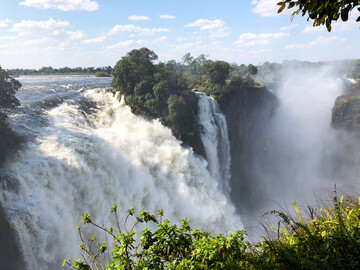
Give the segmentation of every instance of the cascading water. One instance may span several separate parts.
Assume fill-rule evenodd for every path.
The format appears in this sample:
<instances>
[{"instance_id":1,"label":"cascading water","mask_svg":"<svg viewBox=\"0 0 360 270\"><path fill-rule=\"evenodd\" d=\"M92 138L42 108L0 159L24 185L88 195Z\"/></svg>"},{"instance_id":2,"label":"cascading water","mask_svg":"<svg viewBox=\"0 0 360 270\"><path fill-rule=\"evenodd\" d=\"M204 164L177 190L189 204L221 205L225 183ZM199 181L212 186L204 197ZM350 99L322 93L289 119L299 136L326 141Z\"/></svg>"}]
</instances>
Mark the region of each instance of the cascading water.
<instances>
[{"instance_id":1,"label":"cascading water","mask_svg":"<svg viewBox=\"0 0 360 270\"><path fill-rule=\"evenodd\" d=\"M81 215L85 212L91 213L94 222L106 226L112 225L109 209L115 202L123 212L132 207L137 211L144 209L153 212L159 209L164 209L166 218L173 222L178 222L183 218L188 218L193 226L216 232L228 232L234 230L232 223L242 229L242 224L233 207L227 200L223 193L218 190L216 181L210 176L203 161L195 156L191 149L183 149L178 141L172 136L171 131L156 121L149 122L133 115L127 106L120 103L118 99L104 89L109 84L110 80L84 77L32 77L20 78L24 86L17 94L23 105L11 111L10 117L12 128L28 138L28 142L5 166L2 172L2 180L0 194L0 201L19 240L19 246L29 269L51 269L58 268L64 258L77 258L79 240L75 227L79 224Z\"/></svg>"},{"instance_id":2,"label":"cascading water","mask_svg":"<svg viewBox=\"0 0 360 270\"><path fill-rule=\"evenodd\" d=\"M211 176L217 180L220 187L225 194L229 194L230 190L229 182L231 177L230 172L230 164L231 160L230 151L230 146L226 118L222 113L217 102L212 98L203 93L197 93L199 100L199 108L198 119L203 128L201 139L204 146L208 163L208 169Z\"/></svg>"}]
</instances>

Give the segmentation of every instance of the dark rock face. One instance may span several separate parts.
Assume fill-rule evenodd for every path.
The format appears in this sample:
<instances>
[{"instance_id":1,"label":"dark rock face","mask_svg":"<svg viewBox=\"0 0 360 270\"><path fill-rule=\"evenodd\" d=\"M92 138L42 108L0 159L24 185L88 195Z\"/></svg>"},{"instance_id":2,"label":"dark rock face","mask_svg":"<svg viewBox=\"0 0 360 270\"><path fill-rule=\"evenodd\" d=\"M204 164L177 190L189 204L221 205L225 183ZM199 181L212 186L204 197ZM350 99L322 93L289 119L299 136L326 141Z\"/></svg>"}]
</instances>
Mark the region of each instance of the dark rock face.
<instances>
[{"instance_id":1,"label":"dark rock face","mask_svg":"<svg viewBox=\"0 0 360 270\"><path fill-rule=\"evenodd\" d=\"M261 182L256 173L254 168L257 161L257 157L266 150L267 144L267 128L271 118L277 108L278 102L275 96L265 87L248 87L239 90L227 107L224 111L227 121L229 132L231 155L231 196L234 203L240 212L250 212L256 208L261 200L261 195L263 192Z\"/></svg>"},{"instance_id":2,"label":"dark rock face","mask_svg":"<svg viewBox=\"0 0 360 270\"><path fill-rule=\"evenodd\" d=\"M15 237L15 233L11 227L5 214L2 207L0 205L0 270L15 270L26 269L24 261L22 256L19 251L18 244L17 246L18 241Z\"/></svg>"},{"instance_id":3,"label":"dark rock face","mask_svg":"<svg viewBox=\"0 0 360 270\"><path fill-rule=\"evenodd\" d=\"M334 128L343 129L350 131L360 131L360 92L356 92L351 94L340 96L336 99L334 107L332 111L332 125Z\"/></svg>"},{"instance_id":4,"label":"dark rock face","mask_svg":"<svg viewBox=\"0 0 360 270\"><path fill-rule=\"evenodd\" d=\"M25 269L24 261L18 247L17 243L16 234L10 225L7 217L0 203L0 270L16 270ZM21 139L18 135L13 132L9 126L7 119L7 116L0 112L0 171L2 166L8 156L15 152L20 143ZM3 188L3 180L0 173L0 188Z\"/></svg>"}]
</instances>

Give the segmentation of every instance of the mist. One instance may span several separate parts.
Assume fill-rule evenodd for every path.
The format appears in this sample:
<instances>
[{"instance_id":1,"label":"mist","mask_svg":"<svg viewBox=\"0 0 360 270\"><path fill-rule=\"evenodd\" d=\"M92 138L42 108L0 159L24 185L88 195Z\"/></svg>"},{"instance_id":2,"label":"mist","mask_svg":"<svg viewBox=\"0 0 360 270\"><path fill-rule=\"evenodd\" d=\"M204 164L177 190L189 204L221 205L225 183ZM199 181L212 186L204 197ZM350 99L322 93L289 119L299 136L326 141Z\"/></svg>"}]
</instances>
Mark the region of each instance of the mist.
<instances>
[{"instance_id":1,"label":"mist","mask_svg":"<svg viewBox=\"0 0 360 270\"><path fill-rule=\"evenodd\" d=\"M335 66L312 67L296 64L281 70L281 79L277 87L271 90L278 99L279 104L269 123L266 123L267 127L252 155L253 173L257 182L254 195L250 198L252 204L251 215L244 218L251 220L247 222L248 228L259 225L259 217L267 211L282 208L291 208L291 203L298 201L303 205L316 205L329 202L333 194L335 184L339 194L356 195L354 185L359 179L359 168L356 164L360 162L359 146L354 135L342 130L336 130L331 127L332 108L337 97L343 94L345 90L345 82L338 74Z\"/></svg>"}]
</instances>

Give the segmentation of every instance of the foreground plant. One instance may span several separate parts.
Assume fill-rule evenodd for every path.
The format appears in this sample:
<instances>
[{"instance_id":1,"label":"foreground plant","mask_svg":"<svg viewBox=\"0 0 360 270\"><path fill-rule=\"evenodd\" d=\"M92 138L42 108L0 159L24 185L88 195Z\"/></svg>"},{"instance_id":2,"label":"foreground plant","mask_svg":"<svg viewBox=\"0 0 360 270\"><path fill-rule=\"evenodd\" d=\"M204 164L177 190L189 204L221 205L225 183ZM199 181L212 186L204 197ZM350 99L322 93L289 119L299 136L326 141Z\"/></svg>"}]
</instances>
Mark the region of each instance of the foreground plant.
<instances>
[{"instance_id":1,"label":"foreground plant","mask_svg":"<svg viewBox=\"0 0 360 270\"><path fill-rule=\"evenodd\" d=\"M188 220L184 219L180 226L170 224L168 220L162 221L163 213L161 209L156 216L142 210L136 218L133 210L129 210L122 229L119 222L116 204L111 209L116 219L116 227L105 228L96 224L91 220L91 215L85 214L82 218L82 222L94 226L103 231L113 239L112 243L97 242L95 235L85 240L81 227L78 227L81 242L82 258L74 261L65 260L63 263L80 270L91 269L196 269L277 269L281 270L290 269L360 269L360 201L338 199L335 191L332 208L324 207L316 208L308 207L307 214L301 213L297 204L293 203L296 216L280 211L272 211L271 214L277 214L280 220L277 226L265 226L266 236L259 242L253 245L245 240L246 231L237 231L226 236L220 235L213 236L209 233L191 229ZM147 227L143 230L137 242L134 229L138 224L151 222L158 226L154 232ZM134 225L128 231L129 217L134 217L135 221Z\"/></svg>"},{"instance_id":2,"label":"foreground plant","mask_svg":"<svg viewBox=\"0 0 360 270\"><path fill-rule=\"evenodd\" d=\"M308 207L307 215L301 214L297 203L293 204L296 214L295 218L281 211L272 211L277 214L282 219L277 228L267 228L268 235L277 235L274 237L266 237L258 246L260 253L257 262L257 268L264 269L360 269L360 209L359 205L360 201L339 199L335 191L335 195L333 199L333 208L329 208L325 207L317 208Z\"/></svg>"},{"instance_id":3,"label":"foreground plant","mask_svg":"<svg viewBox=\"0 0 360 270\"><path fill-rule=\"evenodd\" d=\"M226 236L221 235L213 236L208 232L202 232L199 230L192 230L187 219L183 219L180 226L170 224L168 220L162 221L163 211L159 211L156 216L144 211L140 211L133 226L128 231L129 222L129 218L134 216L134 209L128 210L128 214L122 228L120 224L117 213L117 206L114 204L110 211L115 214L116 223L116 227L105 228L94 223L91 219L91 215L85 213L80 222L94 226L108 234L113 239L113 243L97 242L96 237L92 236L88 239L84 239L81 227L77 227L82 243L80 246L82 253L81 258L74 261L65 260L63 266L67 264L73 268L78 269L197 269L230 269L239 268L243 263L249 243L244 239L245 235L245 231L237 231ZM154 232L147 227L143 230L137 243L134 229L138 224L151 222L157 224L157 228ZM110 250L110 253L105 251Z\"/></svg>"}]
</instances>

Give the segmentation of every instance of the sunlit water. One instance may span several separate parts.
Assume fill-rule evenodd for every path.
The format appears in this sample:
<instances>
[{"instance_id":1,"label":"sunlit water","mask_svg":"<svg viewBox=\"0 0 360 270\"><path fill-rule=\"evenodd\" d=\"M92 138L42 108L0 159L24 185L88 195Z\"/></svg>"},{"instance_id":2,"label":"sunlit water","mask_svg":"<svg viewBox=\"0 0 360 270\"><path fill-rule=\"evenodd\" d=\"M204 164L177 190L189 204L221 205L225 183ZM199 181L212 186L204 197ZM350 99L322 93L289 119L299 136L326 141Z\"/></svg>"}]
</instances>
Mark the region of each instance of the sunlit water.
<instances>
[{"instance_id":1,"label":"sunlit water","mask_svg":"<svg viewBox=\"0 0 360 270\"><path fill-rule=\"evenodd\" d=\"M225 194L229 194L230 190L230 176L231 178L230 169L231 160L230 153L230 146L227 123L224 114L222 113L216 100L209 96L203 93L197 93L199 100L199 109L198 118L202 128L201 139L205 149L208 162L208 169L212 177L217 180L222 190Z\"/></svg>"}]
</instances>

